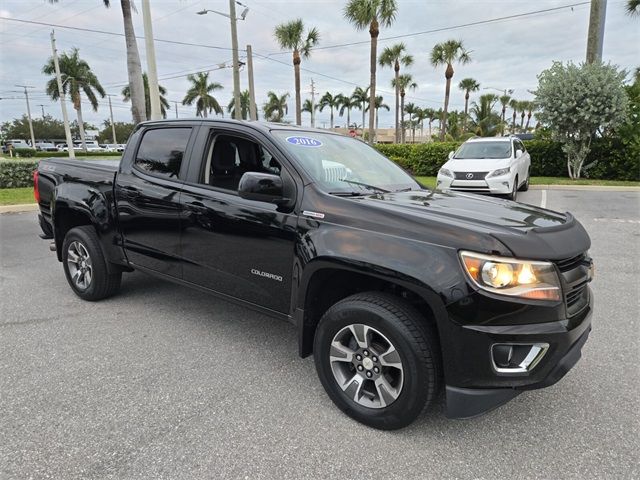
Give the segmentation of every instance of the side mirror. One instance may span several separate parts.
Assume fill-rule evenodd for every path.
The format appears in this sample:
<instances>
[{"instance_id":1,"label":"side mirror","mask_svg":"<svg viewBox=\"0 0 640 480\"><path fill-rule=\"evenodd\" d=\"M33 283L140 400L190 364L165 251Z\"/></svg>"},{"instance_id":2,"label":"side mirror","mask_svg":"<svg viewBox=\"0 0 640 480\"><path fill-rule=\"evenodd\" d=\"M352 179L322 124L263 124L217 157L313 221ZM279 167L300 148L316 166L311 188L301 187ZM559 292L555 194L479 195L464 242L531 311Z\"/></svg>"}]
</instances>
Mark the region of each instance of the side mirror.
<instances>
[{"instance_id":1,"label":"side mirror","mask_svg":"<svg viewBox=\"0 0 640 480\"><path fill-rule=\"evenodd\" d=\"M284 198L284 191L283 182L280 176L272 174L253 172L245 172L241 178L239 183L238 190L239 196L245 199L280 204L289 202L289 199Z\"/></svg>"},{"instance_id":2,"label":"side mirror","mask_svg":"<svg viewBox=\"0 0 640 480\"><path fill-rule=\"evenodd\" d=\"M519 149L517 149L515 154L515 158L519 158L523 153L523 151Z\"/></svg>"},{"instance_id":3,"label":"side mirror","mask_svg":"<svg viewBox=\"0 0 640 480\"><path fill-rule=\"evenodd\" d=\"M450 151L448 155L448 158L451 159L453 158L455 152L454 151Z\"/></svg>"}]
</instances>

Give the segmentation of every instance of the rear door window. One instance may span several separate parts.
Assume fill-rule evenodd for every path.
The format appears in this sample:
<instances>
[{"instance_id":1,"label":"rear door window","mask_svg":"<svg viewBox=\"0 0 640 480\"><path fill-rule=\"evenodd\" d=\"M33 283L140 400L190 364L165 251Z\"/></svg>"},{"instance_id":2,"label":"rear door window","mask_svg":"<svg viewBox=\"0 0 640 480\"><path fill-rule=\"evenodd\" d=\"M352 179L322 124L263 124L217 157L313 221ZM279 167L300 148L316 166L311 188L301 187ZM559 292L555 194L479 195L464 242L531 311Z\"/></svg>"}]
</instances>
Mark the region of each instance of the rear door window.
<instances>
[{"instance_id":1,"label":"rear door window","mask_svg":"<svg viewBox=\"0 0 640 480\"><path fill-rule=\"evenodd\" d=\"M145 132L141 141L134 164L139 169L143 171L154 175L178 179L182 162L191 132L191 128L162 128L160 129L153 129Z\"/></svg>"}]
</instances>

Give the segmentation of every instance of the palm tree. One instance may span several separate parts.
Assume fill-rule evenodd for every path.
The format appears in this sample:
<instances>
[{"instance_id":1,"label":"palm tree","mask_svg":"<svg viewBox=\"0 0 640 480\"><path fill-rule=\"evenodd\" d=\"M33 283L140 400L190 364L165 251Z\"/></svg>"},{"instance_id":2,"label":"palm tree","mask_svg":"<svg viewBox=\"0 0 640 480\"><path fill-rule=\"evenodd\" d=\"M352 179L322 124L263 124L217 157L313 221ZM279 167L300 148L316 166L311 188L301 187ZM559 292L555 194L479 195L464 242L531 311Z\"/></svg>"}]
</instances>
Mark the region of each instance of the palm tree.
<instances>
[{"instance_id":1,"label":"palm tree","mask_svg":"<svg viewBox=\"0 0 640 480\"><path fill-rule=\"evenodd\" d=\"M98 106L98 100L96 96L96 92L102 99L106 93L97 78L86 61L79 57L79 52L77 48L73 48L70 54L63 52L59 57L59 65L62 83L62 88L65 95L69 95L72 101L77 114L78 125L83 148L86 151L86 146L84 128L84 124L82 116L82 92L86 96L90 103L93 110L97 112ZM59 97L58 87L53 58L52 56L43 67L42 72L47 75L55 75L46 83L46 92L52 100L57 100Z\"/></svg>"},{"instance_id":2,"label":"palm tree","mask_svg":"<svg viewBox=\"0 0 640 480\"><path fill-rule=\"evenodd\" d=\"M379 120L379 115L378 117L379 109L384 109L389 112L390 108L386 103L385 105L384 100L381 95L377 95L376 98L374 106L375 110L375 127L376 131L378 130ZM366 108L368 112L369 107L368 104Z\"/></svg>"},{"instance_id":3,"label":"palm tree","mask_svg":"<svg viewBox=\"0 0 640 480\"><path fill-rule=\"evenodd\" d=\"M440 139L443 140L446 132L446 120L448 109L451 84L451 80L454 74L453 63L456 62L463 64L468 63L471 59L468 51L464 47L463 42L458 40L448 40L443 43L437 44L433 47L430 60L431 64L435 67L446 65L445 74L446 83L443 115L440 135Z\"/></svg>"},{"instance_id":4,"label":"palm tree","mask_svg":"<svg viewBox=\"0 0 640 480\"><path fill-rule=\"evenodd\" d=\"M640 0L627 0L626 5L626 11L629 16L640 16Z\"/></svg>"},{"instance_id":5,"label":"palm tree","mask_svg":"<svg viewBox=\"0 0 640 480\"><path fill-rule=\"evenodd\" d=\"M468 112L468 104L470 96L470 92L474 92L479 91L480 85L475 79L471 78L466 78L461 80L458 86L460 90L465 91L465 102L463 124L463 132L466 131L466 127Z\"/></svg>"},{"instance_id":6,"label":"palm tree","mask_svg":"<svg viewBox=\"0 0 640 480\"><path fill-rule=\"evenodd\" d=\"M289 98L289 93L285 93L279 97L274 91L268 91L268 99L263 108L266 121L275 122L281 122L284 120L284 116L288 113L287 99Z\"/></svg>"},{"instance_id":7,"label":"palm tree","mask_svg":"<svg viewBox=\"0 0 640 480\"><path fill-rule=\"evenodd\" d=\"M250 106L251 101L250 96L249 90L245 90L240 93L240 111L242 120L247 120L249 116ZM233 97L227 105L227 111L230 115L231 118L235 118L235 100Z\"/></svg>"},{"instance_id":8,"label":"palm tree","mask_svg":"<svg viewBox=\"0 0 640 480\"><path fill-rule=\"evenodd\" d=\"M512 119L511 134L515 133L516 123L517 112L520 108L520 104L521 102L513 98L509 101L509 106L513 111L512 115Z\"/></svg>"},{"instance_id":9,"label":"palm tree","mask_svg":"<svg viewBox=\"0 0 640 480\"><path fill-rule=\"evenodd\" d=\"M301 105L300 82L300 70L301 56L306 59L310 57L311 49L319 43L319 32L315 27L307 31L305 37L303 19L297 19L286 23L284 23L277 26L274 33L281 49L292 50L295 82L295 94L296 124L301 126Z\"/></svg>"},{"instance_id":10,"label":"palm tree","mask_svg":"<svg viewBox=\"0 0 640 480\"><path fill-rule=\"evenodd\" d=\"M334 109L339 108L340 106L340 100L341 96L339 94L334 96L330 92L326 92L320 99L318 106L319 111L323 111L325 108L330 107L330 128L333 129L335 125L334 124Z\"/></svg>"},{"instance_id":11,"label":"palm tree","mask_svg":"<svg viewBox=\"0 0 640 480\"><path fill-rule=\"evenodd\" d=\"M132 102L131 110L134 124L136 124L147 119L145 107L144 87L142 70L132 18L132 5L130 0L120 0L124 24L125 40L127 56L127 63L128 77ZM110 8L110 0L103 0L104 7ZM58 3L58 0L49 0L50 3Z\"/></svg>"},{"instance_id":12,"label":"palm tree","mask_svg":"<svg viewBox=\"0 0 640 480\"><path fill-rule=\"evenodd\" d=\"M427 121L428 119L429 136L430 142L432 138L432 127L433 121L439 118L440 118L440 116L439 112L434 109L430 108L428 108L424 110L426 117Z\"/></svg>"},{"instance_id":13,"label":"palm tree","mask_svg":"<svg viewBox=\"0 0 640 480\"><path fill-rule=\"evenodd\" d=\"M401 143L404 143L405 139L404 118L404 102L406 90L410 89L414 90L417 88L417 84L413 80L412 75L408 74L404 74L399 76L396 83L396 79L392 79L392 87L397 87L400 91L401 123L402 127L401 132Z\"/></svg>"},{"instance_id":14,"label":"palm tree","mask_svg":"<svg viewBox=\"0 0 640 480\"><path fill-rule=\"evenodd\" d=\"M524 129L525 133L529 128L530 121L534 111L536 108L536 103L533 101L527 101L526 103L527 115L527 119L526 124Z\"/></svg>"},{"instance_id":15,"label":"palm tree","mask_svg":"<svg viewBox=\"0 0 640 480\"><path fill-rule=\"evenodd\" d=\"M145 112L147 118L151 118L151 103L149 89L148 77L146 71L143 74L143 80L145 100ZM164 119L167 115L167 110L170 106L166 96L167 91L165 87L158 85L160 97L161 114ZM122 89L123 101L128 103L131 99L130 91L130 86L128 85Z\"/></svg>"},{"instance_id":16,"label":"palm tree","mask_svg":"<svg viewBox=\"0 0 640 480\"><path fill-rule=\"evenodd\" d=\"M364 139L365 121L365 112L369 110L368 107L369 103L369 87L363 89L360 87L356 87L351 97L360 107L362 114L362 128L363 132L362 135Z\"/></svg>"},{"instance_id":17,"label":"palm tree","mask_svg":"<svg viewBox=\"0 0 640 480\"><path fill-rule=\"evenodd\" d=\"M409 66L413 64L413 57L405 53L406 48L403 42L386 48L385 48L380 56L379 61L380 66L384 67L386 66L393 67L395 74L396 83L397 85L401 65L405 66ZM399 115L399 90L396 86L395 91L395 140L398 144L400 140Z\"/></svg>"},{"instance_id":18,"label":"palm tree","mask_svg":"<svg viewBox=\"0 0 640 480\"><path fill-rule=\"evenodd\" d=\"M506 94L501 96L500 95L499 99L501 106L501 133L503 136L505 132L506 120L506 110L509 105L511 100L511 96Z\"/></svg>"},{"instance_id":19,"label":"palm tree","mask_svg":"<svg viewBox=\"0 0 640 480\"><path fill-rule=\"evenodd\" d=\"M520 129L521 133L523 131L524 123L524 119L526 115L526 112L528 108L528 101L522 101L520 102L519 103L519 109L521 112L520 116L521 116Z\"/></svg>"},{"instance_id":20,"label":"palm tree","mask_svg":"<svg viewBox=\"0 0 640 480\"><path fill-rule=\"evenodd\" d=\"M340 94L338 95L339 99L338 101L339 105L339 116L343 116L346 109L347 117L347 128L349 128L351 124L350 117L350 113L351 109L360 107L360 103L353 99L353 97Z\"/></svg>"},{"instance_id":21,"label":"palm tree","mask_svg":"<svg viewBox=\"0 0 640 480\"><path fill-rule=\"evenodd\" d=\"M404 110L409 116L409 124L412 130L412 143L415 143L415 131L414 116L418 114L421 109L413 103L410 102L405 105Z\"/></svg>"},{"instance_id":22,"label":"palm tree","mask_svg":"<svg viewBox=\"0 0 640 480\"><path fill-rule=\"evenodd\" d=\"M420 133L423 138L424 136L424 120L429 118L428 108L418 108L418 111L416 112L414 117L417 124L419 124L420 128ZM414 140L415 142L415 137Z\"/></svg>"},{"instance_id":23,"label":"palm tree","mask_svg":"<svg viewBox=\"0 0 640 480\"><path fill-rule=\"evenodd\" d=\"M357 30L362 30L369 29L370 37L370 81L369 104L374 106L376 94L377 43L380 29L380 26L387 27L391 25L395 19L397 11L397 5L396 0L349 0L344 9L344 15L347 20L354 25ZM369 108L369 143L373 143L375 134L374 127L374 110Z\"/></svg>"},{"instance_id":24,"label":"palm tree","mask_svg":"<svg viewBox=\"0 0 640 480\"><path fill-rule=\"evenodd\" d=\"M476 132L481 136L492 136L496 134L500 122L500 118L493 110L493 108L500 98L494 94L485 94L480 96L479 101L473 103L471 110L474 116L474 121L476 128Z\"/></svg>"},{"instance_id":25,"label":"palm tree","mask_svg":"<svg viewBox=\"0 0 640 480\"><path fill-rule=\"evenodd\" d=\"M302 112L306 112L310 113L311 118L311 122L310 122L312 127L315 127L314 114L314 112L317 108L317 106L313 104L311 100L310 99L306 99L303 104L302 107Z\"/></svg>"},{"instance_id":26,"label":"palm tree","mask_svg":"<svg viewBox=\"0 0 640 480\"><path fill-rule=\"evenodd\" d=\"M223 110L215 97L211 95L212 92L223 89L223 86L217 82L209 83L209 72L200 72L196 74L191 74L187 76L187 80L191 82L191 86L187 92L182 102L183 105L192 105L195 101L196 105L196 116L202 116L207 119L209 113L213 111L217 114L222 114Z\"/></svg>"}]
</instances>

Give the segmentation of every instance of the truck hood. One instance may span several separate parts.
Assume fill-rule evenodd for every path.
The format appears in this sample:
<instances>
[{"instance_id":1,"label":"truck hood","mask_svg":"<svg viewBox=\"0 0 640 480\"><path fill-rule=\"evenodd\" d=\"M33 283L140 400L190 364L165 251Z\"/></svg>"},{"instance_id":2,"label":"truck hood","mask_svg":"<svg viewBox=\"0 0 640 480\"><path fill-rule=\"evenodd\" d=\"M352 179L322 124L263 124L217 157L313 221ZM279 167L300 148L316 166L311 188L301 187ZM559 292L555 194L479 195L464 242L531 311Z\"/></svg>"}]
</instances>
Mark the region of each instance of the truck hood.
<instances>
[{"instance_id":1,"label":"truck hood","mask_svg":"<svg viewBox=\"0 0 640 480\"><path fill-rule=\"evenodd\" d=\"M424 190L372 195L360 199L361 204L379 210L385 211L387 218L402 216L407 220L411 219L432 228L438 228L434 223L441 224L444 229L458 228L463 236L463 230L490 236L507 246L514 255L522 257L556 259L567 258L589 249L590 241L581 224L568 213L560 213L525 204L473 194Z\"/></svg>"}]
</instances>

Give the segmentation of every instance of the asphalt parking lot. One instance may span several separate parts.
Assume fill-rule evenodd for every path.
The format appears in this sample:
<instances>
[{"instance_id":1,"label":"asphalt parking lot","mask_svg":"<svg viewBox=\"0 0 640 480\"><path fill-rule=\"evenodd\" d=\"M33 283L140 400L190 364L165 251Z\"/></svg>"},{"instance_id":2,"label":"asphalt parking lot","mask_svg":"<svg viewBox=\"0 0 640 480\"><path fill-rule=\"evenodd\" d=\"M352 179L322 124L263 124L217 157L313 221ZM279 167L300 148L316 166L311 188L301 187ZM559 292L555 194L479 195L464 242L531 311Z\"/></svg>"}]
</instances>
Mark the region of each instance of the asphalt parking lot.
<instances>
[{"instance_id":1,"label":"asphalt parking lot","mask_svg":"<svg viewBox=\"0 0 640 480\"><path fill-rule=\"evenodd\" d=\"M67 286L62 269L39 234L35 212L0 215L0 479L45 478L211 478L270 479L337 478L341 479L416 478L639 478L640 437L640 331L638 327L640 252L640 192L547 190L533 190L521 195L520 201L575 213L593 238L592 254L596 263L594 328L580 362L561 382L545 390L527 392L499 409L475 420L446 420L441 401L416 423L401 431L382 432L367 428L342 415L325 394L317 378L312 359L298 358L295 327L209 296L135 273L125 276L120 295L99 303L82 302Z\"/></svg>"}]
</instances>

